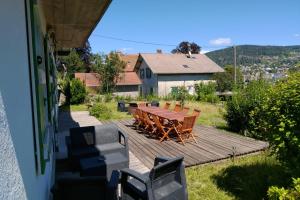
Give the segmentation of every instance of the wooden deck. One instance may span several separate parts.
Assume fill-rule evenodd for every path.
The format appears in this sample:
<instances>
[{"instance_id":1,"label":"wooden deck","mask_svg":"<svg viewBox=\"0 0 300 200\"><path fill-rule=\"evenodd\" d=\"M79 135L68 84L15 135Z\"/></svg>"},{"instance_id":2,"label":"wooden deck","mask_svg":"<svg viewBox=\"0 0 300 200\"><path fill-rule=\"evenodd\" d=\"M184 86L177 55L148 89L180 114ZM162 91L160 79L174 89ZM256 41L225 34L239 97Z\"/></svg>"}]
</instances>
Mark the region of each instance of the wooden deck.
<instances>
[{"instance_id":1,"label":"wooden deck","mask_svg":"<svg viewBox=\"0 0 300 200\"><path fill-rule=\"evenodd\" d=\"M165 141L160 143L157 139L149 138L144 134L132 127L132 120L122 120L120 121L111 121L123 129L129 136L129 149L145 166L151 169L153 166L154 158L157 156L165 156L169 157L184 156L184 162L187 167L207 163L216 161L232 157L233 155L238 156L247 154L263 150L268 147L268 143L228 132L211 127L203 126L196 126L194 129L194 133L197 137L197 145L194 141L189 142L184 145L173 140ZM105 124L110 122L101 122Z\"/></svg>"}]
</instances>

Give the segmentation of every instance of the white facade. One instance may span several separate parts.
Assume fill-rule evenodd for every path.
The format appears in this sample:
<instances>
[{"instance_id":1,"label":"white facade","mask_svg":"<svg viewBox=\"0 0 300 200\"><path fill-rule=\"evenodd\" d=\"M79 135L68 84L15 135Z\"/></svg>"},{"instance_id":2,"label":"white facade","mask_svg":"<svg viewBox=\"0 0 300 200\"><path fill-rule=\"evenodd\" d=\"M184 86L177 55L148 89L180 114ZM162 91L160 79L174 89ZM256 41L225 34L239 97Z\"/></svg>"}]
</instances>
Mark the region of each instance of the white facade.
<instances>
[{"instance_id":1,"label":"white facade","mask_svg":"<svg viewBox=\"0 0 300 200\"><path fill-rule=\"evenodd\" d=\"M47 119L45 119L47 129L45 135L49 135L47 148L48 153L43 172L41 171L40 153L46 149L40 149L40 143L36 129L36 112L35 91L32 90L33 82L32 71L34 68L31 52L31 32L30 28L31 22L28 6L30 1L6 0L1 0L0 5L0 22L1 32L0 43L2 47L0 54L0 138L0 199L20 199L41 200L48 199L50 194L50 189L54 180L54 156L52 142L53 130L48 124Z\"/></svg>"},{"instance_id":2,"label":"white facade","mask_svg":"<svg viewBox=\"0 0 300 200\"><path fill-rule=\"evenodd\" d=\"M186 88L190 94L194 94L194 85L198 83L202 82L206 83L212 80L212 73L202 74L153 74L153 73L150 68L144 60L143 60L140 66L138 73L142 83L140 91L143 96L148 95L152 93L153 94L160 96L165 96L172 92L172 88L176 87L185 86ZM150 71L151 75L147 77L147 70ZM144 73L144 76L141 74ZM143 71L145 72L140 72Z\"/></svg>"}]
</instances>

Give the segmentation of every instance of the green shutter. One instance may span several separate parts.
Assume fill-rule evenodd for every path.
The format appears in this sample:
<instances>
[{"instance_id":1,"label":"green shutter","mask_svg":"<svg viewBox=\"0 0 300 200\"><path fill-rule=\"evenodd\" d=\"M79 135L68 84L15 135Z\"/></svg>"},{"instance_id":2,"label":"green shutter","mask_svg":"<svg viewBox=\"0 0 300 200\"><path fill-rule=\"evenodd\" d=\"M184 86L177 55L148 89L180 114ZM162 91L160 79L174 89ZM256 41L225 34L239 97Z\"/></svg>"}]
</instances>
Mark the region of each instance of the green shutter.
<instances>
[{"instance_id":1,"label":"green shutter","mask_svg":"<svg viewBox=\"0 0 300 200\"><path fill-rule=\"evenodd\" d=\"M43 35L41 31L41 27L39 19L38 6L31 1L31 14L32 36L33 47L34 75L33 80L31 80L35 82L35 92L37 111L36 116L37 114L38 131L39 139L38 137L39 143L39 153L41 169L41 173L44 174L45 170L46 163L44 147L44 143L46 131L46 125L48 117L48 113L46 112L47 104L47 82L46 78L47 76L45 64L44 46L44 42Z\"/></svg>"}]
</instances>

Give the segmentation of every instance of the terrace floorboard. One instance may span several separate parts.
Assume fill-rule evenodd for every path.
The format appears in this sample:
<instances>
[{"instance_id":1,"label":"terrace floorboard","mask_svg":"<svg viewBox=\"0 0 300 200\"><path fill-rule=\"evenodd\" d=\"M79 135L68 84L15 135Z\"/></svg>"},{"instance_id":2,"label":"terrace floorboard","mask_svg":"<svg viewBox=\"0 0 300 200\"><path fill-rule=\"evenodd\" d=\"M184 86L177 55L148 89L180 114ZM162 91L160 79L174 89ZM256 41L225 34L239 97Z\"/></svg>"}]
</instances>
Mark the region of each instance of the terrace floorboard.
<instances>
[{"instance_id":1,"label":"terrace floorboard","mask_svg":"<svg viewBox=\"0 0 300 200\"><path fill-rule=\"evenodd\" d=\"M173 140L171 140L160 142L158 139L152 138L143 133L143 131L137 130L132 126L133 120L122 120L118 121L101 122L106 123L112 122L127 133L129 137L129 146L130 152L136 156L147 168L151 169L153 166L154 158L157 156L173 157L180 156L184 156L184 162L187 167L217 161L235 156L239 156L264 150L268 147L268 143L239 135L223 130L217 129L213 127L195 125L194 132L198 144L191 140L184 145Z\"/></svg>"}]
</instances>

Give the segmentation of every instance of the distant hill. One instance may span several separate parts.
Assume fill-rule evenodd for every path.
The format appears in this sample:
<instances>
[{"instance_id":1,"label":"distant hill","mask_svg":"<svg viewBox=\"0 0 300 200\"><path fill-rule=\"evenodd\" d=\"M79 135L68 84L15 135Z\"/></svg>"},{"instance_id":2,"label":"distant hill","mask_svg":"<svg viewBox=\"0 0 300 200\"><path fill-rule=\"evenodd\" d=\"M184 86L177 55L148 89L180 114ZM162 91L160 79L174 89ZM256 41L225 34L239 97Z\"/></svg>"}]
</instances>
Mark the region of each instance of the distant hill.
<instances>
[{"instance_id":1,"label":"distant hill","mask_svg":"<svg viewBox=\"0 0 300 200\"><path fill-rule=\"evenodd\" d=\"M237 65L244 67L249 67L256 66L265 68L268 67L272 68L285 67L289 68L294 66L300 62L300 45L288 46L268 46L246 45L240 45L236 47L237 55ZM233 64L233 47L227 48L206 53L206 55L222 67L228 64Z\"/></svg>"}]
</instances>

